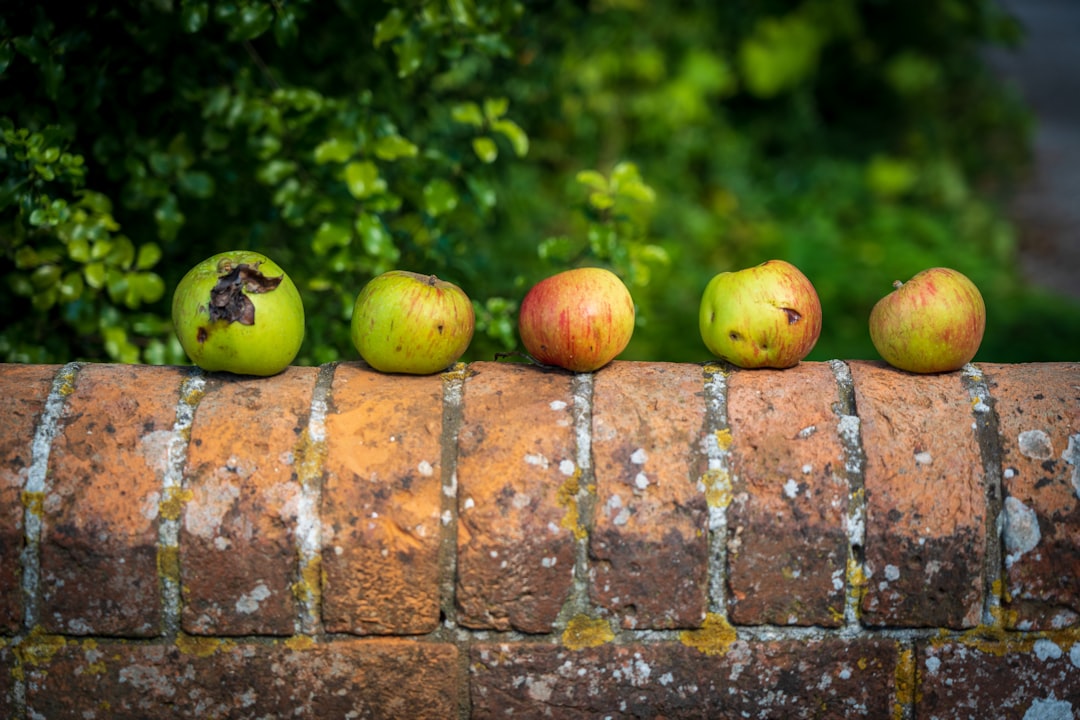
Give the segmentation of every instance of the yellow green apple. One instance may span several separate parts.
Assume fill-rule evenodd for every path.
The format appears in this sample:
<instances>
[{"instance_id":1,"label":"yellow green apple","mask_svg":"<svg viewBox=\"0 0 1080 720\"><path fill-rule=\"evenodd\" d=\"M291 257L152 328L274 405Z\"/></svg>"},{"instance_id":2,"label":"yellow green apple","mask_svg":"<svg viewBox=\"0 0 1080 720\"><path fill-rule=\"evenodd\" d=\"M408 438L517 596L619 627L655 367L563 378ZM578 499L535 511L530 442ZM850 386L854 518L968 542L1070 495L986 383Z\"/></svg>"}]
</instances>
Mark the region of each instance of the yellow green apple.
<instances>
[{"instance_id":1,"label":"yellow green apple","mask_svg":"<svg viewBox=\"0 0 1080 720\"><path fill-rule=\"evenodd\" d=\"M394 269L373 278L356 297L351 324L351 338L362 359L379 372L424 375L440 372L458 360L468 348L474 334L475 316L471 300L460 287L435 276Z\"/></svg>"},{"instance_id":2,"label":"yellow green apple","mask_svg":"<svg viewBox=\"0 0 1080 720\"><path fill-rule=\"evenodd\" d=\"M743 368L787 368L796 365L811 351L818 339L822 325L822 310L816 290L810 280L795 266L785 261L773 259L747 269L720 273L713 277L704 290L699 310L699 330L706 347L717 357Z\"/></svg>"}]
</instances>

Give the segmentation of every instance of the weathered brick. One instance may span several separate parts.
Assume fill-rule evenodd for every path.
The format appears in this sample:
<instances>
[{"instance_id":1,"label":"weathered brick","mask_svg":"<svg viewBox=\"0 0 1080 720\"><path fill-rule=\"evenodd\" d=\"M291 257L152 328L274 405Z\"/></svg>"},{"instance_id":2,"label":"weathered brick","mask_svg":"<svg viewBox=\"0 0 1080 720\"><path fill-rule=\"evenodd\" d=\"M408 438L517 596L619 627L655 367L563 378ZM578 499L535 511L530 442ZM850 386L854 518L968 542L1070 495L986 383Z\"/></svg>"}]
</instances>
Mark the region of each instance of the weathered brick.
<instances>
[{"instance_id":1,"label":"weathered brick","mask_svg":"<svg viewBox=\"0 0 1080 720\"><path fill-rule=\"evenodd\" d=\"M1005 559L1010 621L1020 628L1047 628L1074 625L1080 620L1080 436L1080 363L1051 363L1035 365L981 365L998 417L1005 503Z\"/></svg>"},{"instance_id":2,"label":"weathered brick","mask_svg":"<svg viewBox=\"0 0 1080 720\"><path fill-rule=\"evenodd\" d=\"M399 718L443 720L457 716L458 692L457 648L453 645L390 640L344 640L306 646L289 643L246 643L205 639L182 651L175 646L102 643L93 641L71 642L58 650L49 661L28 670L27 695L28 717L44 717L53 720L132 720L180 718L291 718L318 720L329 718Z\"/></svg>"},{"instance_id":3,"label":"weathered brick","mask_svg":"<svg viewBox=\"0 0 1080 720\"><path fill-rule=\"evenodd\" d=\"M729 615L736 624L780 624L839 626L843 621L848 538L844 527L849 492L843 447L838 433L838 417L833 408L839 398L832 368L826 363L803 363L788 370L737 371L729 377L727 413L731 431L732 501L728 511L728 551Z\"/></svg>"},{"instance_id":4,"label":"weathered brick","mask_svg":"<svg viewBox=\"0 0 1080 720\"><path fill-rule=\"evenodd\" d=\"M1065 642L1060 644L1048 638L1036 639L991 641L975 639L967 641L938 641L920 647L918 662L919 684L917 717L929 720L955 720L993 718L997 720L1055 720L1076 717L1080 709L1080 644Z\"/></svg>"},{"instance_id":5,"label":"weathered brick","mask_svg":"<svg viewBox=\"0 0 1080 720\"><path fill-rule=\"evenodd\" d=\"M328 632L421 634L433 630L439 624L439 566L441 490L442 377L388 376L354 364L341 364L336 370L331 392L332 408L327 417L327 453L322 501L323 618Z\"/></svg>"},{"instance_id":6,"label":"weathered brick","mask_svg":"<svg viewBox=\"0 0 1080 720\"><path fill-rule=\"evenodd\" d=\"M703 449L705 414L703 368L692 364L615 362L596 374L593 398L593 458L597 492L594 528L590 535L591 595L596 603L617 617L623 627L645 629L699 626L706 613L708 507L700 484L707 462Z\"/></svg>"},{"instance_id":7,"label":"weathered brick","mask_svg":"<svg viewBox=\"0 0 1080 720\"><path fill-rule=\"evenodd\" d=\"M710 656L677 642L620 645L610 644L578 651L546 643L515 644L477 643L470 654L472 717L476 719L509 717L538 718L738 718L815 718L890 717L898 700L896 677L900 651L895 641L874 639L854 640L831 639L759 642L735 641L723 654Z\"/></svg>"},{"instance_id":8,"label":"weathered brick","mask_svg":"<svg viewBox=\"0 0 1080 720\"><path fill-rule=\"evenodd\" d=\"M44 501L40 552L42 627L49 633L149 636L160 632L161 604L157 559L158 511L183 370L178 368L93 364L82 367L61 416L50 454L48 485Z\"/></svg>"},{"instance_id":9,"label":"weathered brick","mask_svg":"<svg viewBox=\"0 0 1080 720\"><path fill-rule=\"evenodd\" d=\"M197 634L292 634L298 609L293 590L297 564L295 521L301 488L297 479L295 461L302 449L317 369L294 367L271 379L222 375L208 376L205 393L195 409L184 479L184 504L180 536L181 583L183 591L182 625L186 631Z\"/></svg>"},{"instance_id":10,"label":"weathered brick","mask_svg":"<svg viewBox=\"0 0 1080 720\"><path fill-rule=\"evenodd\" d=\"M14 664L14 655L9 647L5 646L5 640L0 639L0 717L7 718L15 718L15 703Z\"/></svg>"},{"instance_id":11,"label":"weathered brick","mask_svg":"<svg viewBox=\"0 0 1080 720\"><path fill-rule=\"evenodd\" d=\"M974 426L973 410L960 373L914 376L877 363L850 362L865 455L866 533L865 551L867 580L862 605L863 620L869 624L960 628L974 626L980 621L984 590L986 503L983 471Z\"/></svg>"},{"instance_id":12,"label":"weathered brick","mask_svg":"<svg viewBox=\"0 0 1080 720\"><path fill-rule=\"evenodd\" d=\"M0 395L0 432L0 633L15 633L23 618L23 602L21 584L20 554L24 545L24 507L22 494L25 486L27 472L32 462L32 447L35 429L49 393L52 380L59 368L55 366L0 364L0 386L4 387Z\"/></svg>"},{"instance_id":13,"label":"weathered brick","mask_svg":"<svg viewBox=\"0 0 1080 720\"><path fill-rule=\"evenodd\" d=\"M474 363L465 383L462 420L458 440L458 574L457 581L458 621L466 627L508 629L540 633L550 630L570 590L573 570L575 533L580 529L575 497L579 484L573 416L572 375L562 372L548 372L520 364Z\"/></svg>"}]
</instances>

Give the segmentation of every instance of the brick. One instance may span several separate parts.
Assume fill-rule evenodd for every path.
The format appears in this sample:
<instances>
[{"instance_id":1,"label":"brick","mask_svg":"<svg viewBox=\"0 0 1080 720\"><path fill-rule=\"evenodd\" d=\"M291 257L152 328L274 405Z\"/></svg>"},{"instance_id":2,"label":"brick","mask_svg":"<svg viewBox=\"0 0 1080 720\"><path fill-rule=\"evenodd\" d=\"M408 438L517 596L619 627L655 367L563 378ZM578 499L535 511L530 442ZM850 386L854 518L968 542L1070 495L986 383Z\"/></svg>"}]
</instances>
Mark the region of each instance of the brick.
<instances>
[{"instance_id":1,"label":"brick","mask_svg":"<svg viewBox=\"0 0 1080 720\"><path fill-rule=\"evenodd\" d=\"M700 482L708 463L703 451L705 420L704 380L702 367L688 364L616 362L596 373L593 398L593 458L597 492L594 528L590 535L591 597L600 607L616 616L623 627L643 629L698 627L706 614L708 509Z\"/></svg>"},{"instance_id":2,"label":"brick","mask_svg":"<svg viewBox=\"0 0 1080 720\"><path fill-rule=\"evenodd\" d=\"M833 408L839 398L832 369L827 363L803 363L788 370L735 371L728 379L727 413L731 431L732 502L728 511L728 557L729 616L737 624L815 625L836 627L843 623L848 538L844 527L849 491L843 447L838 432L838 418Z\"/></svg>"},{"instance_id":3,"label":"brick","mask_svg":"<svg viewBox=\"0 0 1080 720\"><path fill-rule=\"evenodd\" d=\"M151 636L161 631L161 600L157 561L158 512L180 385L186 372L179 368L92 364L81 367L62 413L50 454L48 485L44 501L40 551L41 624L46 633Z\"/></svg>"},{"instance_id":4,"label":"brick","mask_svg":"<svg viewBox=\"0 0 1080 720\"><path fill-rule=\"evenodd\" d=\"M328 631L367 634L390 633L423 633L433 631L439 624L439 554L441 530L442 487L441 482L442 378L386 375L354 364L338 365L331 390L332 408L327 417L327 453L322 501L323 618Z\"/></svg>"},{"instance_id":5,"label":"brick","mask_svg":"<svg viewBox=\"0 0 1080 720\"><path fill-rule=\"evenodd\" d=\"M1047 629L1080 623L1080 438L1080 363L1049 363L1036 365L981 365L997 415L1005 498L1005 558L1009 620L1017 627Z\"/></svg>"},{"instance_id":6,"label":"brick","mask_svg":"<svg viewBox=\"0 0 1080 720\"><path fill-rule=\"evenodd\" d=\"M472 717L477 720L500 717L598 719L757 717L782 718L891 717L897 700L896 681L899 653L896 642L882 639L852 640L829 639L761 642L735 641L724 655L707 655L677 642L618 645L612 644L576 651L545 643L514 644L480 643L473 646L470 657Z\"/></svg>"},{"instance_id":7,"label":"brick","mask_svg":"<svg viewBox=\"0 0 1080 720\"><path fill-rule=\"evenodd\" d=\"M983 570L986 554L986 494L972 406L960 372L937 375L912 375L875 362L850 362L865 458L866 534L865 556L867 581L861 607L863 621L871 625L888 625L962 628L975 626L980 621L984 590Z\"/></svg>"},{"instance_id":8,"label":"brick","mask_svg":"<svg viewBox=\"0 0 1080 720\"><path fill-rule=\"evenodd\" d=\"M950 720L992 718L1003 720L1020 720L1074 718L1080 709L1080 645L1067 641L1060 644L1049 638L990 641L975 639L968 641L939 641L920 647L918 660L919 688L918 717L930 720Z\"/></svg>"},{"instance_id":9,"label":"brick","mask_svg":"<svg viewBox=\"0 0 1080 720\"><path fill-rule=\"evenodd\" d=\"M407 718L443 720L457 716L458 689L457 650L453 645L390 640L342 640L296 648L287 643L246 643L206 639L183 652L175 646L91 642L70 642L27 674L27 717L46 717L52 720L211 718L253 719L273 717L319 720L326 718Z\"/></svg>"},{"instance_id":10,"label":"brick","mask_svg":"<svg viewBox=\"0 0 1080 720\"><path fill-rule=\"evenodd\" d=\"M32 462L32 445L36 427L50 390L52 381L59 368L55 366L0 364L0 417L4 418L0 425L0 633L15 633L23 620L20 555L24 544L24 507L22 497L27 472Z\"/></svg>"},{"instance_id":11,"label":"brick","mask_svg":"<svg viewBox=\"0 0 1080 720\"><path fill-rule=\"evenodd\" d=\"M457 582L458 622L466 627L508 629L537 633L549 632L570 591L574 564L575 533L580 529L575 498L581 474L576 464L576 442L573 417L572 375L560 371L546 372L531 366L482 362L471 365L464 389L462 421L458 437L458 575Z\"/></svg>"},{"instance_id":12,"label":"brick","mask_svg":"<svg viewBox=\"0 0 1080 720\"><path fill-rule=\"evenodd\" d=\"M184 504L179 541L183 606L181 621L185 631L196 634L292 634L298 611L293 591L297 564L295 523L301 488L296 475L295 459L302 448L317 369L293 367L272 379L211 374L193 419L184 482Z\"/></svg>"},{"instance_id":13,"label":"brick","mask_svg":"<svg viewBox=\"0 0 1080 720\"><path fill-rule=\"evenodd\" d=\"M4 645L6 640L0 639L0 717L7 718L16 718L15 703L15 685L13 673L14 669L14 655L10 649Z\"/></svg>"}]
</instances>

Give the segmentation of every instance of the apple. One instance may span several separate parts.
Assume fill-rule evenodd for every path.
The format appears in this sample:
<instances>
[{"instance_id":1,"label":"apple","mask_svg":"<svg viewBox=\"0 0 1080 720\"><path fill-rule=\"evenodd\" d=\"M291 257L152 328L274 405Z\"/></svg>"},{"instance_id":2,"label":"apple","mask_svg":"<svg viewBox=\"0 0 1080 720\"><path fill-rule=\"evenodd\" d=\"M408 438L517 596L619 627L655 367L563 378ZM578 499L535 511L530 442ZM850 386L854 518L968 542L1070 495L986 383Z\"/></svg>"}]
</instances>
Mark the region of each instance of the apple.
<instances>
[{"instance_id":1,"label":"apple","mask_svg":"<svg viewBox=\"0 0 1080 720\"><path fill-rule=\"evenodd\" d=\"M459 359L471 342L475 326L475 317L472 303L464 291L456 285L436 277L395 269L375 277L361 290L355 302L351 325L351 338L362 358L373 368L381 372L426 375L444 370Z\"/></svg>"},{"instance_id":2,"label":"apple","mask_svg":"<svg viewBox=\"0 0 1080 720\"><path fill-rule=\"evenodd\" d=\"M953 269L937 267L919 272L906 283L895 281L894 290L876 303L870 314L869 325L871 341L884 360L896 368L916 373L932 373L947 372L959 369L974 357L981 343L985 328L985 305L979 290L965 275Z\"/></svg>"},{"instance_id":3,"label":"apple","mask_svg":"<svg viewBox=\"0 0 1080 720\"><path fill-rule=\"evenodd\" d=\"M699 311L699 330L706 347L718 357L742 368L787 368L796 365L812 350L818 339L822 325L822 310L816 290L808 278L792 264L782 260L770 260L754 267L718 274L711 279L703 293Z\"/></svg>"},{"instance_id":4,"label":"apple","mask_svg":"<svg viewBox=\"0 0 1080 720\"><path fill-rule=\"evenodd\" d=\"M207 371L226 371L238 374L267 376L279 373L293 361L304 338L304 308L299 292L282 268L264 255L251 251L229 251L210 257L189 270L174 290L172 305L172 318L175 332L188 357L197 365Z\"/></svg>"},{"instance_id":5,"label":"apple","mask_svg":"<svg viewBox=\"0 0 1080 720\"><path fill-rule=\"evenodd\" d=\"M635 307L630 292L619 278L608 269L588 267L564 271L540 281L529 290L522 303L519 314L519 333L525 349L540 364L557 366L575 372L592 372L606 365L624 350L632 337L635 321Z\"/></svg>"}]
</instances>

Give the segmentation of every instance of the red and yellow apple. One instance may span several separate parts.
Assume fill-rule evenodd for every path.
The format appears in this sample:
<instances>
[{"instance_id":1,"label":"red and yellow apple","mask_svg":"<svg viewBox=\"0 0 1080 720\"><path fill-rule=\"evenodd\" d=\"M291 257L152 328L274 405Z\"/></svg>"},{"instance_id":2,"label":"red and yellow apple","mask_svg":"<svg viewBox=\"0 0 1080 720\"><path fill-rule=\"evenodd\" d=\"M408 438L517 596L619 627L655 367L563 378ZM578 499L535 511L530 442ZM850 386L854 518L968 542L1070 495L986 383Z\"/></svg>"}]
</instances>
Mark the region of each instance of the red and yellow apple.
<instances>
[{"instance_id":1,"label":"red and yellow apple","mask_svg":"<svg viewBox=\"0 0 1080 720\"><path fill-rule=\"evenodd\" d=\"M974 358L983 338L986 312L983 299L977 287L963 274L953 269L937 267L922 271L905 283L896 281L892 292L877 302L870 314L869 327L872 342L884 360L896 368L916 373L936 373L957 370Z\"/></svg>"},{"instance_id":2,"label":"red and yellow apple","mask_svg":"<svg viewBox=\"0 0 1080 720\"><path fill-rule=\"evenodd\" d=\"M423 375L432 374L445 370L462 356L471 342L475 326L474 310L470 299L459 286L436 277L402 270L393 270L375 277L361 290L355 302L351 325L351 338L362 358L373 368L381 372Z\"/></svg>"},{"instance_id":3,"label":"red and yellow apple","mask_svg":"<svg viewBox=\"0 0 1080 720\"><path fill-rule=\"evenodd\" d=\"M519 334L526 351L540 364L557 366L575 372L592 372L606 365L624 350L632 337L635 321L635 306L629 290L615 274L606 269L590 267L564 271L540 281L529 290L522 303L519 314Z\"/></svg>"},{"instance_id":4,"label":"red and yellow apple","mask_svg":"<svg viewBox=\"0 0 1080 720\"><path fill-rule=\"evenodd\" d=\"M705 346L716 356L742 368L787 368L796 365L811 351L818 339L822 325L822 312L819 299L813 284L799 269L784 260L770 260L754 267L718 274L709 282L703 294L699 311L699 330Z\"/></svg>"},{"instance_id":5,"label":"red and yellow apple","mask_svg":"<svg viewBox=\"0 0 1080 720\"><path fill-rule=\"evenodd\" d=\"M250 251L230 251L208 258L191 269L173 291L172 318L175 332L188 357L197 365L207 371L226 371L238 374L267 376L279 373L293 361L304 338L305 320L302 300L296 287L280 266L262 254Z\"/></svg>"}]
</instances>

